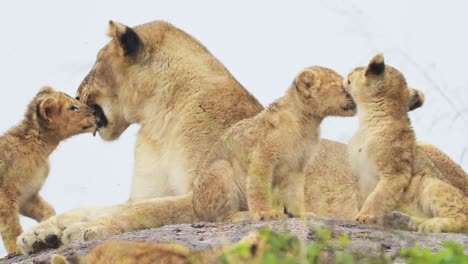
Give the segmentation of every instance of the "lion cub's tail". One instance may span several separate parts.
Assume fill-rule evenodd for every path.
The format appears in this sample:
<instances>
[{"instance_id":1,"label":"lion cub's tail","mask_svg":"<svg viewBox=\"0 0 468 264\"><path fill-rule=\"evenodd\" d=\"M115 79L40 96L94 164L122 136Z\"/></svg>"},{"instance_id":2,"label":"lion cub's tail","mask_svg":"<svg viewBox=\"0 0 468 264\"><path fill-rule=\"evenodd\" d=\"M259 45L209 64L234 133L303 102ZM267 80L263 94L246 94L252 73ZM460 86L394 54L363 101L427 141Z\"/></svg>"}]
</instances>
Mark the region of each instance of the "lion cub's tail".
<instances>
[{"instance_id":1,"label":"lion cub's tail","mask_svg":"<svg viewBox=\"0 0 468 264\"><path fill-rule=\"evenodd\" d=\"M468 196L468 174L464 172L462 168L441 151L432 145L418 142L417 146L423 149L440 173L442 178L440 179L455 187L460 189L465 196Z\"/></svg>"}]
</instances>

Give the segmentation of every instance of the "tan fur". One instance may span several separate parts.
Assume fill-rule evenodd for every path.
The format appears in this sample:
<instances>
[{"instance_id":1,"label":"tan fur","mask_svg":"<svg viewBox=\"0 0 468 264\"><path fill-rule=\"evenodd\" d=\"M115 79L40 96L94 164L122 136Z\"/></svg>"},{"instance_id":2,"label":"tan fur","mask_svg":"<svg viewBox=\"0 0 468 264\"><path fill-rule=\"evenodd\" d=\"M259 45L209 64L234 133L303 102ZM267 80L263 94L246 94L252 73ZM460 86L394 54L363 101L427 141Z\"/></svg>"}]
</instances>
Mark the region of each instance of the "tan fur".
<instances>
[{"instance_id":1,"label":"tan fur","mask_svg":"<svg viewBox=\"0 0 468 264\"><path fill-rule=\"evenodd\" d=\"M116 263L127 264L153 263L166 264L181 264L190 263L194 264L211 263L218 257L221 250L208 250L201 252L194 252L183 246L175 244L150 243L122 241L111 241L100 245L95 248L84 257L74 257L67 260L65 257L57 255L52 257L51 264L112 264Z\"/></svg>"},{"instance_id":2,"label":"tan fur","mask_svg":"<svg viewBox=\"0 0 468 264\"><path fill-rule=\"evenodd\" d=\"M441 180L440 172L434 165L424 150L417 146L414 134L407 113L410 96L405 79L402 74L392 67L385 65L382 55L377 55L369 64L368 68L357 68L348 75L347 89L356 101L360 123L359 129L348 145L349 154L352 165L359 177L359 184L363 203L356 220L362 223L382 223L384 216L393 210L400 210L414 216L419 216L423 218L414 218L410 225L414 230L429 232L458 232L464 230L466 222L465 208L466 200L463 193L455 187Z\"/></svg>"},{"instance_id":3,"label":"tan fur","mask_svg":"<svg viewBox=\"0 0 468 264\"><path fill-rule=\"evenodd\" d=\"M98 113L103 109L102 121L106 116L109 123L99 129L100 136L107 140L117 139L129 125L135 123L141 125L135 149L135 166L129 203L115 207L101 208L82 208L51 218L21 235L28 242L21 244L22 252L34 252L32 244L42 244L46 247L50 247L44 239L51 234L56 235L64 243L79 239L92 240L106 237L124 232L170 224L199 222L194 210L193 184L197 169L226 129L242 119L249 118L259 113L263 108L206 49L200 43L184 32L165 22L153 22L130 29L113 21L108 30L113 40L99 52L96 63L80 87L78 93L80 100L95 108ZM346 148L339 143L322 139L315 164L321 168L319 175L312 170L306 177L306 209L317 214L324 212L352 219L352 209L343 208L350 204L356 204L354 212L358 209L357 202L346 199L356 196L356 189L339 183L358 181L348 165ZM322 195L310 186L311 181L318 185L337 184L333 193L333 186L328 187L329 193ZM140 41L141 45L125 45L119 40L132 43ZM132 31L138 38L127 38ZM216 192L224 200L222 192ZM321 197L329 197L324 201ZM220 198L213 195L212 199ZM327 210L327 206L334 207Z\"/></svg>"},{"instance_id":4,"label":"tan fur","mask_svg":"<svg viewBox=\"0 0 468 264\"><path fill-rule=\"evenodd\" d=\"M459 188L463 193L465 197L468 197L468 173L464 172L462 168L451 160L448 156L441 151L435 147L431 145L422 143L418 143L418 147L424 150L428 157L434 164L440 172L440 179L454 186Z\"/></svg>"},{"instance_id":5,"label":"tan fur","mask_svg":"<svg viewBox=\"0 0 468 264\"><path fill-rule=\"evenodd\" d=\"M81 133L95 131L95 119L91 111L87 110L88 106L62 93L56 92L51 87L43 87L29 105L24 118L21 123L4 134L0 139L0 230L4 244L9 254L19 252L15 242L22 231L19 220L19 214L32 218L40 222L54 215L56 211L38 194L49 172L49 166L48 157L61 141L71 136ZM82 108L74 110L67 109L72 105Z\"/></svg>"},{"instance_id":6,"label":"tan fur","mask_svg":"<svg viewBox=\"0 0 468 264\"><path fill-rule=\"evenodd\" d=\"M360 198L359 185L359 179L352 169L347 153L347 145L329 140L322 139L320 145L315 161L307 170L306 182L305 184L306 208L308 212L312 212L317 215L342 219L347 220L352 220L358 214L360 206L362 202ZM468 176L460 167L444 154L434 147L430 145L422 143L417 143L417 145L424 149L435 166L440 172L437 177L463 190L462 186L467 186ZM450 179L445 176L450 174Z\"/></svg>"},{"instance_id":7,"label":"tan fur","mask_svg":"<svg viewBox=\"0 0 468 264\"><path fill-rule=\"evenodd\" d=\"M223 135L199 170L193 186L194 208L200 220L219 221L240 211L248 209L255 220L267 220L276 219L283 211L283 207L274 211L272 189L279 191L279 199L289 215L296 216L305 215L304 193L305 169L312 160L319 143L319 127L323 119L329 115L350 116L355 115L355 104L342 85L342 77L332 70L320 67L312 67L299 74L285 95L253 118L245 119L234 125Z\"/></svg>"},{"instance_id":8,"label":"tan fur","mask_svg":"<svg viewBox=\"0 0 468 264\"><path fill-rule=\"evenodd\" d=\"M189 263L193 264L218 263L223 263L220 256L224 255L226 259L230 263L259 263L267 246L268 239L257 232L248 235L236 243L225 245L221 247L208 249L200 251L191 250L184 246L173 243L154 243L121 241L112 241L106 242L94 248L86 256L77 256L66 258L60 255L54 255L51 260L51 264L112 264L116 263L127 264L152 263L165 264ZM239 254L238 246L250 248L250 252Z\"/></svg>"}]
</instances>

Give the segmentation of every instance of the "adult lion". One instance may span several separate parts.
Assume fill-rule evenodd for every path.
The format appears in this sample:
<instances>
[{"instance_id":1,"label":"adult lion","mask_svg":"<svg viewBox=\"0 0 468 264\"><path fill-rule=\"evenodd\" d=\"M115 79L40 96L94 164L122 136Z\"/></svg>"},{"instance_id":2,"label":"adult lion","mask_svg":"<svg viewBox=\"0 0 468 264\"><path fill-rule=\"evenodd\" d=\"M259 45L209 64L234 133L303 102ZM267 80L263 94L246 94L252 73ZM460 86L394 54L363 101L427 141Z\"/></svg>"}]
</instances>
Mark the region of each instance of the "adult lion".
<instances>
[{"instance_id":1,"label":"adult lion","mask_svg":"<svg viewBox=\"0 0 468 264\"><path fill-rule=\"evenodd\" d=\"M82 83L78 91L79 99L94 107L101 119L99 133L104 140L116 140L132 122L141 125L135 149L135 167L129 204L105 208L82 208L51 218L26 232L18 238L18 244L24 253L30 253L79 239L90 240L102 238L125 232L170 224L187 223L208 220L202 212L196 215L192 203L199 193L209 198L210 194L203 187L192 189L195 168L226 128L240 120L254 115L262 110L260 103L240 85L222 64L210 54L208 50L188 34L165 22L153 22L132 28L110 21L109 35L113 40L99 52L94 67ZM306 198L308 209L318 214L350 219L357 213L358 205L355 183L357 179L351 172L347 160L346 145L322 139L320 154L306 182ZM443 154L429 146L434 152L441 169L448 168ZM464 174L457 178L468 177Z\"/></svg>"}]
</instances>

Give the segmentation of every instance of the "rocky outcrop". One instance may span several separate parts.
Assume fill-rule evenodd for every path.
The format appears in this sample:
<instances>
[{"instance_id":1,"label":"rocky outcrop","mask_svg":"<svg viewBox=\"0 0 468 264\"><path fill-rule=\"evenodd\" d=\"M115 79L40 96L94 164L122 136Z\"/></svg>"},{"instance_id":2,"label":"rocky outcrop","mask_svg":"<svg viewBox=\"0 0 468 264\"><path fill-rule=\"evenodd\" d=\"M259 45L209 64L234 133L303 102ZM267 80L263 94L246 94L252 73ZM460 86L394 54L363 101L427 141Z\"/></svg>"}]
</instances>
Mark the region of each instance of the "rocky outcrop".
<instances>
[{"instance_id":1,"label":"rocky outcrop","mask_svg":"<svg viewBox=\"0 0 468 264\"><path fill-rule=\"evenodd\" d=\"M84 255L98 245L110 240L120 240L165 243L178 243L186 246L194 250L202 250L217 247L238 241L251 232L266 226L277 232L289 231L300 239L309 242L316 238L316 230L327 229L331 230L332 237L338 237L346 233L351 241L349 246L351 251L371 256L377 256L383 251L390 256L396 258L397 262L402 261L397 258L401 249L416 246L436 251L442 248L444 241L452 241L462 244L467 250L468 246L468 234L426 234L404 231L383 227L356 224L358 223L324 218L312 217L306 219L290 219L283 221L261 222L221 223L206 223L171 225L158 228L127 233L104 240L92 242L76 242L56 249L44 251L30 256L19 256L0 262L5 264L16 263L49 263L52 255L57 254L66 256L77 255Z\"/></svg>"}]
</instances>

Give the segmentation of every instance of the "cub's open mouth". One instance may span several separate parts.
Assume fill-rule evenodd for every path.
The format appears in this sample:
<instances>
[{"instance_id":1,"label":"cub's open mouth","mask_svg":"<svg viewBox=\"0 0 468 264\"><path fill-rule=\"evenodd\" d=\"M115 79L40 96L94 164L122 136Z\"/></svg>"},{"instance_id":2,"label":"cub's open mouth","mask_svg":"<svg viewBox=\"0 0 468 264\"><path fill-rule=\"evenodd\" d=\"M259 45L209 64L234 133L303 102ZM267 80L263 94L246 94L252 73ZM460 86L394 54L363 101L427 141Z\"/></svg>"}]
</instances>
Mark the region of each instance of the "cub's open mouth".
<instances>
[{"instance_id":1,"label":"cub's open mouth","mask_svg":"<svg viewBox=\"0 0 468 264\"><path fill-rule=\"evenodd\" d=\"M94 115L95 115L97 120L96 124L97 128L98 129L102 127L106 127L108 125L108 121L104 113L103 109L99 105L95 104L91 107L94 109Z\"/></svg>"}]
</instances>

